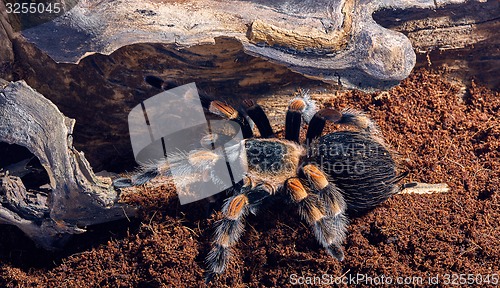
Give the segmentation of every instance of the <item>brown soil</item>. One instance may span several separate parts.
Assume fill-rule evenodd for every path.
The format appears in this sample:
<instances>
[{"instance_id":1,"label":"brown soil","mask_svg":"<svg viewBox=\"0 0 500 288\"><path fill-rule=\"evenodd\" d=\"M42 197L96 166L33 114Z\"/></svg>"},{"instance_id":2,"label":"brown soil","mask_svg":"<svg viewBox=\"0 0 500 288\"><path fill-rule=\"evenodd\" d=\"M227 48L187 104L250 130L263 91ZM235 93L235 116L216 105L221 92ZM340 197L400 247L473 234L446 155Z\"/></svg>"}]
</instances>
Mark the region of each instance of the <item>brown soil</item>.
<instances>
[{"instance_id":1,"label":"brown soil","mask_svg":"<svg viewBox=\"0 0 500 288\"><path fill-rule=\"evenodd\" d=\"M348 236L344 244L346 255L344 262L338 262L326 254L291 208L285 208L281 205L248 219L246 232L235 250L235 256L226 274L216 279L212 286L251 287L291 286L295 281L308 279L299 277L345 277L344 282L365 274L374 281L404 280L429 287L429 277L437 277L441 286L452 280L461 281L459 274L474 275L474 282L491 287L500 270L500 135L500 95L474 84L465 91L443 80L441 76L424 71L418 71L387 93L369 94L358 92L338 92L324 106L349 107L365 111L376 121L387 141L400 155L402 169L411 171L405 182L447 183L451 188L450 193L425 195L397 195L367 214L351 220ZM129 196L125 200L143 207L136 219L92 227L88 233L74 238L63 252L51 253L38 250L16 229L0 225L0 286L71 286L197 287L203 285L204 259L210 244L211 225L220 214L205 218L206 210L202 204L192 204L186 207L180 207L171 185L160 185L156 182L139 189L139 194ZM371 282L366 280L351 283L363 284Z\"/></svg>"}]
</instances>

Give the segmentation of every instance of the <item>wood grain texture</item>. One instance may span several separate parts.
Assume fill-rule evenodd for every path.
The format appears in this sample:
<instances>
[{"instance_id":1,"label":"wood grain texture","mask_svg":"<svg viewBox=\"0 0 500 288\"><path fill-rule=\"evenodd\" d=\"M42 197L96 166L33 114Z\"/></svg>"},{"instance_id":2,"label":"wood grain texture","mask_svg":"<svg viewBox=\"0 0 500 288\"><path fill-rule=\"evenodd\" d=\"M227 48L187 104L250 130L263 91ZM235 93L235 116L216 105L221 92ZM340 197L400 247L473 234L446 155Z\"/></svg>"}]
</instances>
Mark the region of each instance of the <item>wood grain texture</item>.
<instances>
[{"instance_id":1,"label":"wood grain texture","mask_svg":"<svg viewBox=\"0 0 500 288\"><path fill-rule=\"evenodd\" d=\"M82 227L111 221L127 217L126 213L133 215L134 209L118 204L118 194L113 188L109 179L96 176L82 153L73 148L72 139L74 120L62 115L55 105L27 85L23 80L19 82L3 83L0 89L0 142L25 147L35 156L47 174L47 183L44 190L49 191L49 195L35 189L27 189L21 178L9 175L9 169L4 166L0 174L0 223L15 225L42 247L50 249L54 247L63 236L84 232Z\"/></svg>"}]
</instances>

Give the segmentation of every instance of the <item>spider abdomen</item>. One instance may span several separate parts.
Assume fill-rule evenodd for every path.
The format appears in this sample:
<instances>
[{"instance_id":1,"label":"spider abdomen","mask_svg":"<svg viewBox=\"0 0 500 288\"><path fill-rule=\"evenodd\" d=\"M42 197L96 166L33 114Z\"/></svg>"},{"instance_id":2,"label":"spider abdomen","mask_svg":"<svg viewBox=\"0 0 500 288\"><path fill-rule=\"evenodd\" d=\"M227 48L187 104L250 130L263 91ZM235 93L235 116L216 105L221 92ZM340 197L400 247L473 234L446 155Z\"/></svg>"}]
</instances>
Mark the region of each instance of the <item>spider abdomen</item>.
<instances>
[{"instance_id":1,"label":"spider abdomen","mask_svg":"<svg viewBox=\"0 0 500 288\"><path fill-rule=\"evenodd\" d=\"M364 133L360 132L346 131L339 131L322 136L310 152L310 156L323 171L330 176L331 180L341 190L347 204L347 209L349 213L361 213L371 209L387 199L397 191L397 181L396 166L391 154L385 146Z\"/></svg>"}]
</instances>

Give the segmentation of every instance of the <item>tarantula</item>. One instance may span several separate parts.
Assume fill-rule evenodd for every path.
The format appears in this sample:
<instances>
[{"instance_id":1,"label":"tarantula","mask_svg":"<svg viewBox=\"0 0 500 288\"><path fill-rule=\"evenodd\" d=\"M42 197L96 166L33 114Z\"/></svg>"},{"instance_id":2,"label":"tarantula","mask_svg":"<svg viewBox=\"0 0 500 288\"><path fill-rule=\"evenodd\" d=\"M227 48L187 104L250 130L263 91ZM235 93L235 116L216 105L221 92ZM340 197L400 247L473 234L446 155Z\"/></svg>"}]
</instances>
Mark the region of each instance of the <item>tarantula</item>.
<instances>
[{"instance_id":1,"label":"tarantula","mask_svg":"<svg viewBox=\"0 0 500 288\"><path fill-rule=\"evenodd\" d=\"M364 114L353 110L339 111L327 108L317 111L315 103L307 95L293 99L290 103L286 114L285 139L277 139L268 119L263 110L255 101L244 100L241 109L236 109L224 103L200 94L203 106L211 113L235 122L240 126L244 139L229 148L225 155L203 148L184 154L189 159L183 168L186 178L207 179L203 176L219 161L237 162L246 168L241 180L232 189L232 194L225 202L222 209L224 217L216 223L211 250L206 257L208 280L214 275L223 273L227 266L231 253L231 247L235 245L244 231L244 218L249 213L256 213L258 207L274 195L283 195L295 205L301 217L311 228L315 237L330 255L341 261L345 256L341 245L345 237L348 221L347 214L352 215L362 213L374 207L400 191L401 187L398 183L407 173L397 174L395 162L389 149L382 139L374 122ZM119 188L142 184L159 175L167 174L172 165L176 165L175 154L169 166L166 161L143 167L139 173L131 178L122 178L114 181L114 185ZM321 136L326 122L348 125L355 129L337 131ZM169 89L167 83L155 76L148 76L145 81L158 88ZM299 137L302 120L309 123L305 141L301 144ZM256 125L260 133L260 138L254 138L251 122ZM210 141L217 141L219 135L210 135ZM215 177L208 177L211 181L216 182Z\"/></svg>"}]
</instances>

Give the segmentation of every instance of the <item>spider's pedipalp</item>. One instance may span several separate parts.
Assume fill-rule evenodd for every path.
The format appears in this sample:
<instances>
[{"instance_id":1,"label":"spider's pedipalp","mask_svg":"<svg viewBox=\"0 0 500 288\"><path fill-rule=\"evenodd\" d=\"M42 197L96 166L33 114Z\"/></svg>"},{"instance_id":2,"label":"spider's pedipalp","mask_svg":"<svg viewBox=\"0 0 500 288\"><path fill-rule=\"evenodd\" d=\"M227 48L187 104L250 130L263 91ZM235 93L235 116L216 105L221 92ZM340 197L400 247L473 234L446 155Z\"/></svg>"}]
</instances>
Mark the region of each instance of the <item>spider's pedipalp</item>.
<instances>
[{"instance_id":1,"label":"spider's pedipalp","mask_svg":"<svg viewBox=\"0 0 500 288\"><path fill-rule=\"evenodd\" d=\"M271 126L268 118L262 108L259 104L252 100L244 100L242 105L247 114L253 121L256 125L260 132L262 138L271 138L275 136L273 130Z\"/></svg>"}]
</instances>

